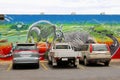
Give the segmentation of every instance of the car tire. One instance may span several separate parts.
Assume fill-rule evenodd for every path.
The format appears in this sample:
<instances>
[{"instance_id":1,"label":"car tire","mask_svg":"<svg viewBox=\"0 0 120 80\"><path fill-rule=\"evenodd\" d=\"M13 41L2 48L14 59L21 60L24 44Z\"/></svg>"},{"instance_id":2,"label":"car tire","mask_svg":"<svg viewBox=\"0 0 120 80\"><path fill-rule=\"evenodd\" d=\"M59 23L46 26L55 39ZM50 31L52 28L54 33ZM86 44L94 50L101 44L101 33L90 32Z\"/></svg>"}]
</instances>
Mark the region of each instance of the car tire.
<instances>
[{"instance_id":1,"label":"car tire","mask_svg":"<svg viewBox=\"0 0 120 80\"><path fill-rule=\"evenodd\" d=\"M40 67L38 62L36 65L36 69L38 69Z\"/></svg>"},{"instance_id":2,"label":"car tire","mask_svg":"<svg viewBox=\"0 0 120 80\"><path fill-rule=\"evenodd\" d=\"M77 65L74 59L73 64L73 65L76 69L77 67Z\"/></svg>"},{"instance_id":3,"label":"car tire","mask_svg":"<svg viewBox=\"0 0 120 80\"><path fill-rule=\"evenodd\" d=\"M35 67L37 70L40 66L39 60L36 64L35 62Z\"/></svg>"},{"instance_id":4,"label":"car tire","mask_svg":"<svg viewBox=\"0 0 120 80\"><path fill-rule=\"evenodd\" d=\"M13 63L12 65L12 69L16 69L16 67L17 69L16 64Z\"/></svg>"},{"instance_id":5,"label":"car tire","mask_svg":"<svg viewBox=\"0 0 120 80\"><path fill-rule=\"evenodd\" d=\"M84 64L84 61L79 60L79 64Z\"/></svg>"},{"instance_id":6,"label":"car tire","mask_svg":"<svg viewBox=\"0 0 120 80\"><path fill-rule=\"evenodd\" d=\"M104 63L105 66L109 66L109 61L108 61Z\"/></svg>"},{"instance_id":7,"label":"car tire","mask_svg":"<svg viewBox=\"0 0 120 80\"><path fill-rule=\"evenodd\" d=\"M56 67L57 66L53 65L54 63L52 61L52 67Z\"/></svg>"},{"instance_id":8,"label":"car tire","mask_svg":"<svg viewBox=\"0 0 120 80\"><path fill-rule=\"evenodd\" d=\"M85 59L84 57L84 65L87 66L89 64L86 57Z\"/></svg>"},{"instance_id":9,"label":"car tire","mask_svg":"<svg viewBox=\"0 0 120 80\"><path fill-rule=\"evenodd\" d=\"M48 64L51 65L52 65L52 61L48 60Z\"/></svg>"},{"instance_id":10,"label":"car tire","mask_svg":"<svg viewBox=\"0 0 120 80\"><path fill-rule=\"evenodd\" d=\"M54 68L58 66L59 65L54 65L54 60L52 58L51 64L52 62L52 67L54 67Z\"/></svg>"},{"instance_id":11,"label":"car tire","mask_svg":"<svg viewBox=\"0 0 120 80\"><path fill-rule=\"evenodd\" d=\"M77 65L74 64L74 67L77 68Z\"/></svg>"}]
</instances>

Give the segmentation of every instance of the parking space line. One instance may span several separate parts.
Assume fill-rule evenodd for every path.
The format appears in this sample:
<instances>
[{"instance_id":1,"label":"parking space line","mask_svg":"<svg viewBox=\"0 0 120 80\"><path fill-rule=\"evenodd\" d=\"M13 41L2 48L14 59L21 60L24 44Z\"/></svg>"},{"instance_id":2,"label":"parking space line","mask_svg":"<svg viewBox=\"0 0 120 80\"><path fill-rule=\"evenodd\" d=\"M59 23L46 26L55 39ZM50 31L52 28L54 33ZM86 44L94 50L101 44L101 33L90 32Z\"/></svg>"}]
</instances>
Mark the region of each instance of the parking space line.
<instances>
[{"instance_id":1,"label":"parking space line","mask_svg":"<svg viewBox=\"0 0 120 80\"><path fill-rule=\"evenodd\" d=\"M43 61L39 61L42 63L46 62L45 63L49 62L45 60Z\"/></svg>"},{"instance_id":2,"label":"parking space line","mask_svg":"<svg viewBox=\"0 0 120 80\"><path fill-rule=\"evenodd\" d=\"M7 69L7 71L10 71L12 68L12 63L10 63Z\"/></svg>"},{"instance_id":3,"label":"parking space line","mask_svg":"<svg viewBox=\"0 0 120 80\"><path fill-rule=\"evenodd\" d=\"M43 62L42 64L41 62L41 66L46 70L48 70L48 69Z\"/></svg>"},{"instance_id":4,"label":"parking space line","mask_svg":"<svg viewBox=\"0 0 120 80\"><path fill-rule=\"evenodd\" d=\"M80 65L78 65L78 67L79 69L84 70L86 68L84 66Z\"/></svg>"}]
</instances>

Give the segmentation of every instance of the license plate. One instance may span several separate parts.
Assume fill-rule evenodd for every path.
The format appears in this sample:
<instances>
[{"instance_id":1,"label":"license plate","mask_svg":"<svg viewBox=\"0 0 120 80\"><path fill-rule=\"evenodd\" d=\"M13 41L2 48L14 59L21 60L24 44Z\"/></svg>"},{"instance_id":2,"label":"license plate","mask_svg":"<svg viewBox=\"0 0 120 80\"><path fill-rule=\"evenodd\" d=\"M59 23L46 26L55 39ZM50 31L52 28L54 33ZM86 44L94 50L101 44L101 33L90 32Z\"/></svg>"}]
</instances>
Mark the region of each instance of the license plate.
<instances>
[{"instance_id":1,"label":"license plate","mask_svg":"<svg viewBox=\"0 0 120 80\"><path fill-rule=\"evenodd\" d=\"M62 58L62 61L67 61L69 59L67 58Z\"/></svg>"}]
</instances>

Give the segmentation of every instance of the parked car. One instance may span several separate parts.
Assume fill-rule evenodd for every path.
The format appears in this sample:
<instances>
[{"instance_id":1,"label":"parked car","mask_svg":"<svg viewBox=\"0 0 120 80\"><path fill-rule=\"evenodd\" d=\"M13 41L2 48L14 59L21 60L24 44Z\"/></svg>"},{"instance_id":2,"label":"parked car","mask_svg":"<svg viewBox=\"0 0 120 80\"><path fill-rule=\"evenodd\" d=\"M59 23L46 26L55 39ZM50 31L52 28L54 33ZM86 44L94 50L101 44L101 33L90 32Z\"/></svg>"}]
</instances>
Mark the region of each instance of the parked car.
<instances>
[{"instance_id":1,"label":"parked car","mask_svg":"<svg viewBox=\"0 0 120 80\"><path fill-rule=\"evenodd\" d=\"M78 54L74 51L69 43L56 43L52 44L51 48L48 54L49 63L52 64L53 67L58 65L59 64L64 63L74 65L72 66L77 67L77 64L79 64L79 60L77 58Z\"/></svg>"},{"instance_id":2,"label":"parked car","mask_svg":"<svg viewBox=\"0 0 120 80\"><path fill-rule=\"evenodd\" d=\"M110 61L111 59L111 55L110 50L107 44L86 44L81 46L81 51L82 57L80 58L80 62L83 61L84 63L84 65L89 65L87 64L94 63L101 62L105 64L105 66L109 66Z\"/></svg>"},{"instance_id":3,"label":"parked car","mask_svg":"<svg viewBox=\"0 0 120 80\"><path fill-rule=\"evenodd\" d=\"M13 69L17 67L17 65L24 64L34 64L36 68L39 68L39 55L36 44L28 43L22 43L24 44L18 43L13 51Z\"/></svg>"}]
</instances>

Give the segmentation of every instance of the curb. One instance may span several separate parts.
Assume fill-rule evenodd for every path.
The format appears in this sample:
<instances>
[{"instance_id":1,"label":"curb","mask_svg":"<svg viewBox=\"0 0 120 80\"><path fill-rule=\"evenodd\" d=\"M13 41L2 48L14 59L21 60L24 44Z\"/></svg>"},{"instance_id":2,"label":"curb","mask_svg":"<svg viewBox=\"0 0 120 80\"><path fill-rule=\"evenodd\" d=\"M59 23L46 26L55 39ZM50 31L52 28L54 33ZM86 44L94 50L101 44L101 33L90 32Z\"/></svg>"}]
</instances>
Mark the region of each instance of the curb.
<instances>
[{"instance_id":1,"label":"curb","mask_svg":"<svg viewBox=\"0 0 120 80\"><path fill-rule=\"evenodd\" d=\"M1 60L0 59L0 64L5 64L12 63L12 60L7 61ZM47 63L49 61L45 60L40 60L39 62L43 63Z\"/></svg>"},{"instance_id":2,"label":"curb","mask_svg":"<svg viewBox=\"0 0 120 80\"><path fill-rule=\"evenodd\" d=\"M110 63L120 63L120 59L112 59Z\"/></svg>"},{"instance_id":3,"label":"curb","mask_svg":"<svg viewBox=\"0 0 120 80\"><path fill-rule=\"evenodd\" d=\"M111 59L112 62L120 62L120 59Z\"/></svg>"},{"instance_id":4,"label":"curb","mask_svg":"<svg viewBox=\"0 0 120 80\"><path fill-rule=\"evenodd\" d=\"M109 62L112 63L120 63L120 59L113 59ZM4 61L5 60L0 60L0 64L8 63L12 63L12 60ZM40 60L40 62L49 62L46 60Z\"/></svg>"}]
</instances>

